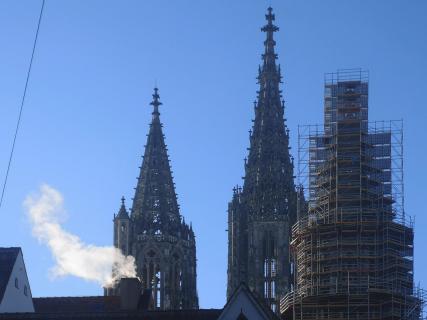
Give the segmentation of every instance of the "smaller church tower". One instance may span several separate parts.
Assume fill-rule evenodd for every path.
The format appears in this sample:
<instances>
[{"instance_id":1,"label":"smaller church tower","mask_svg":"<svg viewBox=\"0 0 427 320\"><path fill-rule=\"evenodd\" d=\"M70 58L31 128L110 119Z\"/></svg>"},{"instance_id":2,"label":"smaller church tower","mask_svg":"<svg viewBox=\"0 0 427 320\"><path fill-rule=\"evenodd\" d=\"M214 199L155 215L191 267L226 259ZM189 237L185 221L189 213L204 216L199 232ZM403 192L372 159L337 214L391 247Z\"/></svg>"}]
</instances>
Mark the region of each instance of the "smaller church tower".
<instances>
[{"instance_id":1,"label":"smaller church tower","mask_svg":"<svg viewBox=\"0 0 427 320\"><path fill-rule=\"evenodd\" d=\"M121 206L119 211L117 215L115 215L113 220L114 224L114 246L120 249L123 255L129 255L130 231L130 218L125 206L125 199L126 198L122 197L121 202Z\"/></svg>"},{"instance_id":2,"label":"smaller church tower","mask_svg":"<svg viewBox=\"0 0 427 320\"><path fill-rule=\"evenodd\" d=\"M128 215L123 197L121 207L118 213L114 218L114 245L126 255L131 255L135 258L138 278L141 279L143 288L152 290L155 308L159 310L182 309L198 309L198 299L196 285L196 250L195 235L191 226L186 223L183 216L181 216L171 170L170 163L161 123L159 108L162 104L156 87L151 104L153 109L151 122L144 153L131 210ZM117 294L117 289L108 290L106 294Z\"/></svg>"}]
</instances>

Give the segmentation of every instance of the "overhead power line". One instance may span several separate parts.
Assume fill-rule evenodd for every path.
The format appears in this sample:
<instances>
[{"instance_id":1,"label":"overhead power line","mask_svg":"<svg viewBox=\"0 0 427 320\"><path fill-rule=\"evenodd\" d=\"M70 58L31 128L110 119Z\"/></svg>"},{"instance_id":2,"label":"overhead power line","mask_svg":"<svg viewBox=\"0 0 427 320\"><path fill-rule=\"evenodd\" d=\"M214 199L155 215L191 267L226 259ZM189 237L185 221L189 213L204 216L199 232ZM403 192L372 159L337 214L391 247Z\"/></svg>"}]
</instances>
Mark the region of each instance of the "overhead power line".
<instances>
[{"instance_id":1,"label":"overhead power line","mask_svg":"<svg viewBox=\"0 0 427 320\"><path fill-rule=\"evenodd\" d=\"M18 133L19 132L20 124L24 107L26 94L29 82L30 76L36 48L39 32L43 14L45 4L45 0L42 0L42 3L39 15L32 51L31 57L27 73L25 85L22 97L16 126L15 130L11 149L8 162L6 173L3 184L1 196L0 201L0 209L2 205L4 198L6 188L9 174L14 152Z\"/></svg>"}]
</instances>

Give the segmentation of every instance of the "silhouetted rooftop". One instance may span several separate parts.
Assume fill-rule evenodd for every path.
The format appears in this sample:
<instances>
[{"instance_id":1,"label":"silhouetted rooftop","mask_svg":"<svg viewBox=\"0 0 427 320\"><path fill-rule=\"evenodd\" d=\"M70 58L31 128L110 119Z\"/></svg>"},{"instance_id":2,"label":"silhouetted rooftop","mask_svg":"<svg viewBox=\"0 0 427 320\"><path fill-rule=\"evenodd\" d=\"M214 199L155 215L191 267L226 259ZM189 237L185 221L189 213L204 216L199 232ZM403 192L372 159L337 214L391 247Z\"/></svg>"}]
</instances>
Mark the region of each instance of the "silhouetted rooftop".
<instances>
[{"instance_id":1,"label":"silhouetted rooftop","mask_svg":"<svg viewBox=\"0 0 427 320\"><path fill-rule=\"evenodd\" d=\"M21 249L18 247L12 247L8 248L0 248L0 302L2 301L11 273L17 257Z\"/></svg>"}]
</instances>

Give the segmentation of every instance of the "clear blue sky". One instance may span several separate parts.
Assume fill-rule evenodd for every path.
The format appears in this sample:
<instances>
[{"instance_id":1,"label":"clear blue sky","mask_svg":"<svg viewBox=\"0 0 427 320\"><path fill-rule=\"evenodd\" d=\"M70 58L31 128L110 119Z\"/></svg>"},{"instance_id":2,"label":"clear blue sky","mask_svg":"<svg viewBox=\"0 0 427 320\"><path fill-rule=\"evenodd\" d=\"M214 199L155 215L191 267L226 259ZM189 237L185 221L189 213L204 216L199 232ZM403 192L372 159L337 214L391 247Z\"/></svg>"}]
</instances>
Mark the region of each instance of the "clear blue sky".
<instances>
[{"instance_id":1,"label":"clear blue sky","mask_svg":"<svg viewBox=\"0 0 427 320\"><path fill-rule=\"evenodd\" d=\"M427 268L427 258L422 247L427 240L425 203L427 179L426 167L427 109L427 1L402 1L385 0L367 1L318 0L306 1L225 1L165 1L47 0L32 76L4 204L0 211L0 246L22 246L34 296L93 295L103 294L98 285L71 277L49 280L48 271L53 264L50 252L33 238L22 204L27 194L38 189L40 183L49 183L64 195L68 218L64 227L89 243L106 246L112 243L112 216L119 208L121 195L132 198L150 119L150 102L153 86L157 80L163 105L161 111L182 213L193 224L197 238L198 272L198 288L201 307L220 307L225 303L227 250L226 211L233 186L241 180L257 87L255 79L265 36L260 32L267 6L272 5L276 14L278 51L284 77L283 90L295 157L297 124L322 123L323 74L341 68L361 67L370 71L370 120L405 119L405 188L407 213L416 216L416 280L427 286L427 275L421 271ZM4 177L41 1L1 0L0 8L0 179Z\"/></svg>"}]
</instances>

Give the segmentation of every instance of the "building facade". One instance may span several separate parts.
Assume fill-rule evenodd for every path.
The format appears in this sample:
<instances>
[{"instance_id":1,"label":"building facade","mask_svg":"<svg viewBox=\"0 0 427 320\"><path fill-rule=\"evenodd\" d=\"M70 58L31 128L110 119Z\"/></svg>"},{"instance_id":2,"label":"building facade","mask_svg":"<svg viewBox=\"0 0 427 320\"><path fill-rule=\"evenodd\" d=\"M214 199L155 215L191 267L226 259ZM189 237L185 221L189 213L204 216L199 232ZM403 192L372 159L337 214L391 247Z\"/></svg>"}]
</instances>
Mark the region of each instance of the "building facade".
<instances>
[{"instance_id":1,"label":"building facade","mask_svg":"<svg viewBox=\"0 0 427 320\"><path fill-rule=\"evenodd\" d=\"M159 107L161 103L157 88L155 88L151 104L153 108L151 123L139 176L131 209L129 214L125 206L125 201L122 197L122 204L118 213L114 218L114 245L121 250L124 255L131 255L135 257L137 269L137 275L141 280L144 289L152 289L155 302L155 308L162 310L173 309L193 309L198 308L198 299L196 285L196 253L195 236L191 225L186 224L180 213L168 156L160 119Z\"/></svg>"},{"instance_id":2,"label":"building facade","mask_svg":"<svg viewBox=\"0 0 427 320\"><path fill-rule=\"evenodd\" d=\"M16 312L29 313L34 312L34 306L29 282L26 270L23 256L21 248L17 247L4 248L0 247L0 314L5 313L18 313Z\"/></svg>"},{"instance_id":3,"label":"building facade","mask_svg":"<svg viewBox=\"0 0 427 320\"><path fill-rule=\"evenodd\" d=\"M341 70L336 73L327 74L325 79L324 122L323 130L317 126L300 126L299 147L299 161L300 175L308 187L309 211L300 213L300 218L293 228L292 237L292 250L296 264L295 275L295 290L282 299L281 311L287 319L418 319L421 311L421 292L415 289L413 283L413 270L414 237L412 220L405 215L403 206L402 121L380 122L368 122L368 73L360 70Z\"/></svg>"},{"instance_id":4,"label":"building facade","mask_svg":"<svg viewBox=\"0 0 427 320\"><path fill-rule=\"evenodd\" d=\"M289 152L289 131L285 125L284 112L284 104L279 86L282 78L280 68L276 63L277 57L275 46L274 33L280 29L272 23L275 18L271 8L268 8L267 23L261 30L266 33L265 48L258 76L259 89L257 100L254 105L255 117L253 127L250 133L250 143L249 154L244 166L245 172L243 187L238 186L234 188L233 196L228 208L228 276L227 297L243 282L258 296L264 298L266 303L276 312L278 308L279 299L288 292L291 284L290 274L289 249L290 228L296 218L297 197L294 183L293 170L293 159Z\"/></svg>"}]
</instances>

